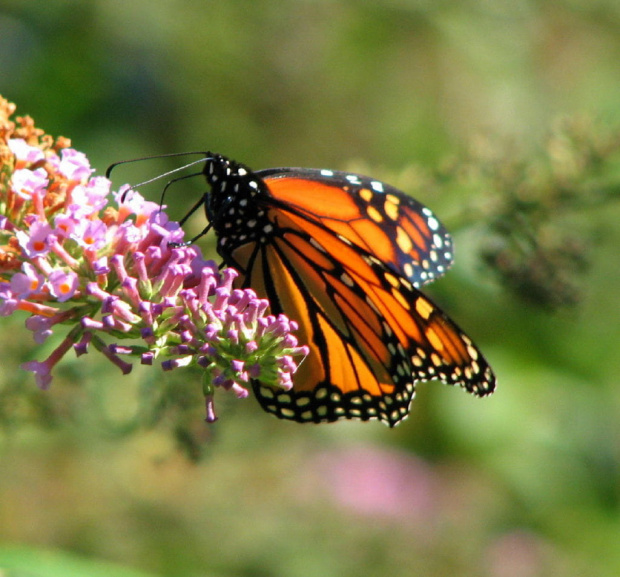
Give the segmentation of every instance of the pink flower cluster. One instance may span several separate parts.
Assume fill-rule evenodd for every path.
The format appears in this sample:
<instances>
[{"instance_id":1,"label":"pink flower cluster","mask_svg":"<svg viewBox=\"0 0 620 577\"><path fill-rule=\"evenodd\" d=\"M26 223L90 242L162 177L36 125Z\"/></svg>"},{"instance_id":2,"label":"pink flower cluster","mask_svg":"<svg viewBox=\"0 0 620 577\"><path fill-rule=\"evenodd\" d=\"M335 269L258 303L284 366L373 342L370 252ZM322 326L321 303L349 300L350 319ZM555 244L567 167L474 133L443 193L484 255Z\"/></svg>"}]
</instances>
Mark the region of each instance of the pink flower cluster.
<instances>
[{"instance_id":1,"label":"pink flower cluster","mask_svg":"<svg viewBox=\"0 0 620 577\"><path fill-rule=\"evenodd\" d=\"M22 367L34 373L39 387L49 388L53 368L72 347L79 356L94 346L126 374L132 366L126 359L135 356L145 365L162 358L165 371L194 364L203 368L203 387L207 401L207 421L214 421L213 390L217 386L234 391L239 398L247 397L247 387L253 379L272 387L290 388L297 365L295 357L304 357L308 351L292 334L297 324L283 316L267 316L268 302L258 298L252 290L232 288L237 272L229 268L219 272L216 263L204 260L197 246L182 246L183 232L178 223L170 221L159 206L126 187L110 195L110 183L106 178L94 176L85 155L68 147L68 140L52 143L25 118L17 128L8 118L12 106L0 98L0 317L22 310L30 313L25 326L33 333L35 342L41 344L61 325L70 325L67 335L46 360L26 362ZM122 345L119 341L137 338L140 344Z\"/></svg>"}]
</instances>

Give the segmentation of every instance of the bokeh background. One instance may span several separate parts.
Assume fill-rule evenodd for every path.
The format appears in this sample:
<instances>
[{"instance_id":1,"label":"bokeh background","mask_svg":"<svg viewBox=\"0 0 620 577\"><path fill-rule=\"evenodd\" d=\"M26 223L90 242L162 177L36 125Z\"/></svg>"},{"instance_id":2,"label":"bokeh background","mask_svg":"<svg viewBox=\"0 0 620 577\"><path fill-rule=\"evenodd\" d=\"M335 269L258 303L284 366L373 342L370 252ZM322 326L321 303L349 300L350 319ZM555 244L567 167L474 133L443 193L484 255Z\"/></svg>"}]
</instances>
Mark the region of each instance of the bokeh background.
<instances>
[{"instance_id":1,"label":"bokeh background","mask_svg":"<svg viewBox=\"0 0 620 577\"><path fill-rule=\"evenodd\" d=\"M123 379L94 355L63 361L50 392L41 392L18 364L46 353L35 348L20 319L0 319L0 575L5 576L374 576L616 576L620 574L620 396L619 216L620 160L616 154L620 122L620 4L614 0L434 0L304 0L148 1L86 0L34 2L3 0L0 4L0 92L51 134L68 136L101 173L114 160L209 148L255 167L304 166L359 170L401 186L432 207L454 232L457 254L455 269L428 290L477 341L498 374L498 393L484 401L435 383L421 385L409 419L393 431L373 422L315 426L281 422L263 413L254 401L217 397L220 421L211 427L203 422L198 378L137 370ZM160 159L119 168L118 182L135 182L178 165L178 160ZM178 219L202 190L200 182L178 186L167 202Z\"/></svg>"}]
</instances>

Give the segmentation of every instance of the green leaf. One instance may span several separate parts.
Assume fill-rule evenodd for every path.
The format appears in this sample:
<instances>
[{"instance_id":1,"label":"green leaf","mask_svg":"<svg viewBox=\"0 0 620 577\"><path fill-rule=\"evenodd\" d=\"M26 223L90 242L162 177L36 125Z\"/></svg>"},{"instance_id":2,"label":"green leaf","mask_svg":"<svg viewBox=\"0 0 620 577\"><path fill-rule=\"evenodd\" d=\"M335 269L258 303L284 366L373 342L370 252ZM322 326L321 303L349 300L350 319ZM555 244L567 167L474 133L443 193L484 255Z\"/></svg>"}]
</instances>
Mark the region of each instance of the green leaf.
<instances>
[{"instance_id":1,"label":"green leaf","mask_svg":"<svg viewBox=\"0 0 620 577\"><path fill-rule=\"evenodd\" d=\"M6 546L0 548L0 577L155 577L154 574L127 568L105 561L84 557L61 551L33 548L25 546Z\"/></svg>"}]
</instances>

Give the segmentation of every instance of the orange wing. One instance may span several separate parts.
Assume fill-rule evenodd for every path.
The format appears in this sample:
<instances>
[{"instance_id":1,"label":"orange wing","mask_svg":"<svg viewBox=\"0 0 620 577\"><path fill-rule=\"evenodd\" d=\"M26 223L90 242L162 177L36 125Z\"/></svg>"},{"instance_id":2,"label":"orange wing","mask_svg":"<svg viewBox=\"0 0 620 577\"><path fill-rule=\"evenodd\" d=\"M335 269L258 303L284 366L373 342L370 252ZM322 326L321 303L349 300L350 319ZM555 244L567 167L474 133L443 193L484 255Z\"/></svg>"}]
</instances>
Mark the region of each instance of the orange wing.
<instances>
[{"instance_id":1,"label":"orange wing","mask_svg":"<svg viewBox=\"0 0 620 577\"><path fill-rule=\"evenodd\" d=\"M284 208L293 211L307 220L316 222L375 257L396 274L407 278L414 286L419 287L444 274L454 260L451 236L432 211L414 199L384 182L360 175L342 172L311 169L278 168L256 172L267 185L269 192Z\"/></svg>"},{"instance_id":2,"label":"orange wing","mask_svg":"<svg viewBox=\"0 0 620 577\"><path fill-rule=\"evenodd\" d=\"M449 384L460 384L472 393L482 396L494 391L495 378L485 359L469 338L437 307L417 290L410 281L396 274L374 255L324 223L325 214L312 218L297 207L287 208L280 205L267 209L267 218L274 224L274 232L268 243L249 243L238 246L229 255L245 273L244 286L251 286L261 296L269 299L274 315L282 312L300 323L299 340L310 346L310 353L296 374L292 391L284 392L255 383L255 393L263 408L279 417L302 422L334 421L341 418L378 419L392 427L407 416L417 381L437 379ZM360 239L369 246L375 246L373 234L382 240L385 230L367 227Z\"/></svg>"}]
</instances>

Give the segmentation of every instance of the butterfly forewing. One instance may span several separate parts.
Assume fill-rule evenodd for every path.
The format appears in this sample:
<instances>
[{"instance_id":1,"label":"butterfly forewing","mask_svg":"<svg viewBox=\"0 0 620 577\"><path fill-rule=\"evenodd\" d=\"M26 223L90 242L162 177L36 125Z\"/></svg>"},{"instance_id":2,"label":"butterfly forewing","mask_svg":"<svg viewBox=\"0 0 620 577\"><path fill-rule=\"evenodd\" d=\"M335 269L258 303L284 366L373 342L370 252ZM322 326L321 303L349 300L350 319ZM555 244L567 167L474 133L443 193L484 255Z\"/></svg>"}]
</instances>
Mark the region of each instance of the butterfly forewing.
<instances>
[{"instance_id":1,"label":"butterfly forewing","mask_svg":"<svg viewBox=\"0 0 620 577\"><path fill-rule=\"evenodd\" d=\"M453 257L451 236L432 211L414 199L384 182L360 175L343 172L312 169L279 168L261 171L257 173L267 185L271 194L290 210L295 210L306 219L320 221L325 227L372 254L395 273L406 277L416 286L421 286L444 274L451 264Z\"/></svg>"}]
</instances>

